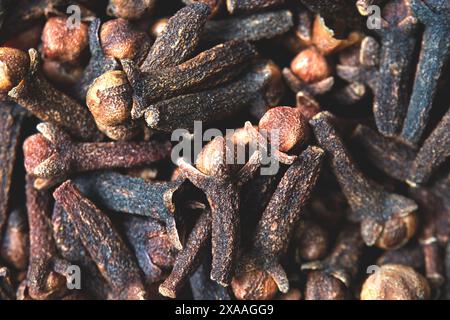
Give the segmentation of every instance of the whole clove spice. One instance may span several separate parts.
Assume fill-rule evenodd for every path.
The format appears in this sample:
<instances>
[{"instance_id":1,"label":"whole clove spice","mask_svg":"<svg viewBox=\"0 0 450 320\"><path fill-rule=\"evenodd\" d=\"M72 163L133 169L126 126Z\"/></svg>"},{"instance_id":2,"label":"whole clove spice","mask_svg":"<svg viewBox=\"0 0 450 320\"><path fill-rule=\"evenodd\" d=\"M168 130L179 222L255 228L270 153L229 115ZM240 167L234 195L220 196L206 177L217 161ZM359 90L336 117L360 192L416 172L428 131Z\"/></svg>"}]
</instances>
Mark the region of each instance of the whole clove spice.
<instances>
[{"instance_id":1,"label":"whole clove spice","mask_svg":"<svg viewBox=\"0 0 450 320\"><path fill-rule=\"evenodd\" d=\"M413 185L426 183L432 175L445 161L450 155L450 108L430 135L425 141L417 154L412 166L408 182Z\"/></svg>"},{"instance_id":2,"label":"whole clove spice","mask_svg":"<svg viewBox=\"0 0 450 320\"><path fill-rule=\"evenodd\" d=\"M332 123L334 119L329 112L321 112L310 121L319 144L329 154L332 168L357 220L361 221L361 233L365 243L369 246L376 245L381 248L395 249L402 246L411 239L417 229L417 203L403 196L388 192L381 186L363 176L350 156Z\"/></svg>"},{"instance_id":3,"label":"whole clove spice","mask_svg":"<svg viewBox=\"0 0 450 320\"><path fill-rule=\"evenodd\" d=\"M102 274L119 297L125 299L144 299L146 294L141 278L140 271L134 258L131 253L115 230L109 218L102 212L89 200L82 195L73 183L69 180L56 189L54 193L55 200L62 205L75 225L79 236L84 246L97 265Z\"/></svg>"},{"instance_id":4,"label":"whole clove spice","mask_svg":"<svg viewBox=\"0 0 450 320\"><path fill-rule=\"evenodd\" d=\"M253 12L281 5L286 1L284 0L229 0L226 1L227 9L230 14L236 14L248 12Z\"/></svg>"},{"instance_id":5,"label":"whole clove spice","mask_svg":"<svg viewBox=\"0 0 450 320\"><path fill-rule=\"evenodd\" d=\"M376 30L381 38L381 45L379 74L377 88L375 95L373 108L375 121L379 132L390 137L397 135L401 129L402 121L405 117L408 101L408 87L410 80L413 67L414 52L417 42L415 35L417 28L417 21L412 15L409 5L409 1L405 0L391 1L383 7L382 14L383 19L381 28Z\"/></svg>"},{"instance_id":6,"label":"whole clove spice","mask_svg":"<svg viewBox=\"0 0 450 320\"><path fill-rule=\"evenodd\" d=\"M28 224L25 212L22 210L13 210L10 214L6 223L3 238L1 242L0 253L0 257L4 261L18 270L26 270L29 257L29 247Z\"/></svg>"},{"instance_id":7,"label":"whole clove spice","mask_svg":"<svg viewBox=\"0 0 450 320\"><path fill-rule=\"evenodd\" d=\"M179 233L183 230L177 226L176 217L178 207L182 199L184 186L184 179L179 179L172 182L148 182L140 178L136 178L112 172L107 172L103 173L97 173L75 179L75 182L84 193L95 201L104 208L110 210L148 217L164 223L167 230L168 236L172 243L178 250L182 250L182 237Z\"/></svg>"},{"instance_id":8,"label":"whole clove spice","mask_svg":"<svg viewBox=\"0 0 450 320\"><path fill-rule=\"evenodd\" d=\"M107 10L108 15L122 18L132 20L139 19L145 14L153 9L156 3L156 0L139 0L135 1L121 0L109 0L108 5L106 10Z\"/></svg>"},{"instance_id":9,"label":"whole clove spice","mask_svg":"<svg viewBox=\"0 0 450 320\"><path fill-rule=\"evenodd\" d=\"M228 300L232 300L231 294L228 292L227 288L225 288L212 281L209 276L210 272L208 261L207 260L205 264L200 265L196 272L191 276L190 281L191 289L193 296L194 300L221 300L219 301Z\"/></svg>"},{"instance_id":10,"label":"whole clove spice","mask_svg":"<svg viewBox=\"0 0 450 320\"><path fill-rule=\"evenodd\" d=\"M61 180L72 174L88 171L117 168L128 168L141 165L148 164L165 159L169 156L171 145L167 142L161 142L155 141L135 143L100 143L77 143L70 138L67 133L48 123L40 123L37 128L42 133L31 136L24 143L25 164L26 172L41 179L34 186L41 188L47 187L51 184Z\"/></svg>"},{"instance_id":11,"label":"whole clove spice","mask_svg":"<svg viewBox=\"0 0 450 320\"><path fill-rule=\"evenodd\" d=\"M263 298L269 299L276 293L276 288L269 283L274 283L282 293L286 293L289 289L289 283L285 272L280 263L280 257L285 253L294 229L300 217L302 207L308 201L311 191L314 187L320 171L323 151L316 147L308 147L289 168L284 175L263 214L256 230L251 247L240 260L237 273L232 284L233 291L238 298L258 299ZM255 276L266 280L258 282L258 287L252 287L256 284L252 280ZM266 290L270 287L275 290Z\"/></svg>"},{"instance_id":12,"label":"whole clove spice","mask_svg":"<svg viewBox=\"0 0 450 320\"><path fill-rule=\"evenodd\" d=\"M61 92L56 90L41 74L39 57L36 50L29 49L29 59L23 51L5 48L1 48L0 58L2 63L6 64L7 68L6 79L13 79L8 88L8 96L14 101L27 109L43 121L49 121L64 128L75 136L86 140L95 139L99 138L98 131L92 118L87 109ZM14 72L20 70L19 74Z\"/></svg>"},{"instance_id":13,"label":"whole clove spice","mask_svg":"<svg viewBox=\"0 0 450 320\"><path fill-rule=\"evenodd\" d=\"M422 39L422 46L413 89L409 104L408 109L401 134L402 141L409 145L416 146L421 139L425 129L428 123L429 115L437 89L438 81L443 71L444 65L448 58L450 47L450 7L446 1L434 0L411 0L411 8L415 17L426 27Z\"/></svg>"},{"instance_id":14,"label":"whole clove spice","mask_svg":"<svg viewBox=\"0 0 450 320\"><path fill-rule=\"evenodd\" d=\"M296 251L296 258L297 262L306 261L312 261L322 259L327 253L328 248L329 236L328 232L321 226L316 222L312 220L302 220L299 225L294 236L293 245Z\"/></svg>"}]
</instances>

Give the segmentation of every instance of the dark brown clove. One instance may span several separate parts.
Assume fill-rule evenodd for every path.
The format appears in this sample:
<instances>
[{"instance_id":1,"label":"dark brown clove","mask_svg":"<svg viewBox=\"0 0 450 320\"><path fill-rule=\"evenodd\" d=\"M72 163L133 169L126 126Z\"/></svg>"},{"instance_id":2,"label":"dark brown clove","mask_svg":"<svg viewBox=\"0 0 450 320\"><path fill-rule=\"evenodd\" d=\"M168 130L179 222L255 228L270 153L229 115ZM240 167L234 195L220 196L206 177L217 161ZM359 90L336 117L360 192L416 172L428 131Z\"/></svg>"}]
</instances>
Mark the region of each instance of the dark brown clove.
<instances>
[{"instance_id":1,"label":"dark brown clove","mask_svg":"<svg viewBox=\"0 0 450 320\"><path fill-rule=\"evenodd\" d=\"M10 271L9 269L5 267L0 265L0 299L3 300L13 300L15 299L14 286Z\"/></svg>"},{"instance_id":2,"label":"dark brown clove","mask_svg":"<svg viewBox=\"0 0 450 320\"><path fill-rule=\"evenodd\" d=\"M369 127L362 125L358 125L353 134L353 138L363 149L368 156L371 163L388 175L400 181L406 181L410 173L412 164L416 156L416 151L394 139L385 137Z\"/></svg>"},{"instance_id":3,"label":"dark brown clove","mask_svg":"<svg viewBox=\"0 0 450 320\"><path fill-rule=\"evenodd\" d=\"M2 102L0 104L0 184L3 188L0 188L0 239L2 239L4 227L8 219L8 213L10 193L13 172L16 159L16 153L20 137L22 130L24 117L25 115L19 107L13 104Z\"/></svg>"},{"instance_id":4,"label":"dark brown clove","mask_svg":"<svg viewBox=\"0 0 450 320\"><path fill-rule=\"evenodd\" d=\"M268 61L260 61L253 66L251 70L241 77L231 83L220 86L216 88L196 93L188 94L155 103L147 107L144 117L149 127L155 129L170 132L178 128L192 129L195 121L201 121L205 124L230 116L250 104L255 111L261 116L266 110L268 105L275 105L279 102L281 81L278 68L272 63Z\"/></svg>"},{"instance_id":5,"label":"dark brown clove","mask_svg":"<svg viewBox=\"0 0 450 320\"><path fill-rule=\"evenodd\" d=\"M414 51L417 44L415 33L417 29L417 21L412 15L408 0L397 0L388 2L383 8L382 15L383 17L381 29L376 29L381 38L381 45L379 73L373 108L376 125L380 133L391 137L397 135L401 129L402 122L405 116L409 97L408 88L410 81L413 68Z\"/></svg>"},{"instance_id":6,"label":"dark brown clove","mask_svg":"<svg viewBox=\"0 0 450 320\"><path fill-rule=\"evenodd\" d=\"M368 246L376 245L381 248L387 248L391 249L400 247L410 240L416 231L417 219L417 203L403 196L388 192L381 186L366 178L357 167L332 124L334 118L329 112L321 112L310 121L319 144L328 152L333 170L357 220L361 221L361 235Z\"/></svg>"},{"instance_id":7,"label":"dark brown clove","mask_svg":"<svg viewBox=\"0 0 450 320\"><path fill-rule=\"evenodd\" d=\"M39 188L47 187L51 184L75 173L96 170L118 168L128 168L141 165L153 163L164 159L169 156L171 148L170 143L154 141L147 142L125 143L116 142L94 143L78 143L73 141L66 133L55 126L48 123L41 123L37 127L41 134L37 134L29 137L24 143L25 167L28 173L41 179L34 185Z\"/></svg>"},{"instance_id":8,"label":"dark brown clove","mask_svg":"<svg viewBox=\"0 0 450 320\"><path fill-rule=\"evenodd\" d=\"M214 47L201 53L195 57L175 67L143 73L138 70L137 67L128 61L122 61L122 65L127 75L134 92L133 98L135 103L133 106L132 115L134 119L141 117L149 103L173 97L177 95L189 93L214 87L230 80L239 74L245 67L248 63L250 59L256 56L255 48L247 42L231 41Z\"/></svg>"},{"instance_id":9,"label":"dark brown clove","mask_svg":"<svg viewBox=\"0 0 450 320\"><path fill-rule=\"evenodd\" d=\"M362 256L364 244L358 230L355 226L349 226L341 232L336 242L334 249L325 260L307 263L302 265L300 269L308 271L305 296L305 300L340 300L349 298L349 289L358 272L359 267Z\"/></svg>"},{"instance_id":10,"label":"dark brown clove","mask_svg":"<svg viewBox=\"0 0 450 320\"><path fill-rule=\"evenodd\" d=\"M427 300L430 296L430 288L425 278L411 268L406 266L394 264L380 266L380 269L367 278L363 285L360 296L361 300Z\"/></svg>"},{"instance_id":11,"label":"dark brown clove","mask_svg":"<svg viewBox=\"0 0 450 320\"><path fill-rule=\"evenodd\" d=\"M176 254L176 250L164 226L158 222L150 218L136 217L127 217L124 223L126 236L133 249L139 265L144 274L145 283L147 287L166 278L169 270L174 266Z\"/></svg>"},{"instance_id":12,"label":"dark brown clove","mask_svg":"<svg viewBox=\"0 0 450 320\"><path fill-rule=\"evenodd\" d=\"M285 0L226 0L227 9L230 14L236 14L252 12L263 10L269 8L278 6L284 4Z\"/></svg>"},{"instance_id":13,"label":"dark brown clove","mask_svg":"<svg viewBox=\"0 0 450 320\"><path fill-rule=\"evenodd\" d=\"M244 297L254 299L265 298L270 299L277 291L270 283L274 283L282 293L286 293L289 289L289 283L285 272L279 261L280 257L285 253L295 227L300 217L302 207L308 200L318 178L321 166L323 151L316 147L308 147L289 168L283 177L264 212L256 230L251 247L244 255L240 261L237 273L232 284L233 292L239 297ZM249 286L250 281L255 277L260 279ZM267 291L267 287L275 290ZM253 287L258 282L258 288ZM251 288L251 292L246 290Z\"/></svg>"},{"instance_id":14,"label":"dark brown clove","mask_svg":"<svg viewBox=\"0 0 450 320\"><path fill-rule=\"evenodd\" d=\"M247 16L226 19L224 20L212 20L207 22L201 39L208 42L224 42L234 40L256 41L264 39L270 39L287 32L293 27L293 17L291 12L287 10L281 10L279 11L258 13Z\"/></svg>"},{"instance_id":15,"label":"dark brown clove","mask_svg":"<svg viewBox=\"0 0 450 320\"><path fill-rule=\"evenodd\" d=\"M312 261L322 259L327 253L328 249L329 235L327 231L320 225L316 222L310 219L301 221L294 235L293 244L296 251L296 258L297 262L306 261Z\"/></svg>"},{"instance_id":16,"label":"dark brown clove","mask_svg":"<svg viewBox=\"0 0 450 320\"><path fill-rule=\"evenodd\" d=\"M43 121L49 121L66 129L72 134L85 140L94 139L99 138L98 131L92 118L87 109L61 92L57 91L43 76L40 70L40 63L37 51L33 49L29 49L29 60L25 57L23 52L13 49L2 48L0 55L2 59L1 61L7 65L6 70L5 79L13 79L14 81L8 83L9 90L8 94L11 99L27 109ZM22 72L19 74L10 73L16 71L18 67ZM22 73L26 69L26 74Z\"/></svg>"},{"instance_id":17,"label":"dark brown clove","mask_svg":"<svg viewBox=\"0 0 450 320\"><path fill-rule=\"evenodd\" d=\"M424 255L423 251L421 247L418 243L413 243L405 246L399 249L386 251L376 260L376 265L395 264L399 264L410 267L416 270L423 270L424 266Z\"/></svg>"},{"instance_id":18,"label":"dark brown clove","mask_svg":"<svg viewBox=\"0 0 450 320\"><path fill-rule=\"evenodd\" d=\"M177 227L176 219L177 205L180 202L184 183L183 178L172 182L148 182L140 178L131 177L112 172L106 172L104 173L97 173L76 179L75 182L82 192L94 200L105 209L153 218L164 223L170 240L178 250L182 250L182 236L179 234L183 229Z\"/></svg>"},{"instance_id":19,"label":"dark brown clove","mask_svg":"<svg viewBox=\"0 0 450 320\"><path fill-rule=\"evenodd\" d=\"M418 153L413 163L408 181L411 185L419 184L423 184L427 182L435 171L441 166L450 155L450 109L449 109L437 126L423 144Z\"/></svg>"},{"instance_id":20,"label":"dark brown clove","mask_svg":"<svg viewBox=\"0 0 450 320\"><path fill-rule=\"evenodd\" d=\"M67 289L65 276L56 271L55 264L58 259L54 240L52 237L52 229L50 216L51 212L50 194L46 191L38 191L33 187L34 182L32 176L27 176L26 189L26 196L28 216L28 223L30 227L30 257L27 276L28 284L28 292L32 299L42 300L62 297L65 293Z\"/></svg>"},{"instance_id":21,"label":"dark brown clove","mask_svg":"<svg viewBox=\"0 0 450 320\"><path fill-rule=\"evenodd\" d=\"M437 88L438 81L442 74L444 65L448 58L450 47L450 9L448 2L439 0L411 0L411 6L414 16L418 18L421 23L425 25L425 29L422 40L422 46L413 89L409 104L408 109L401 134L401 139L406 143L413 146L417 145L421 139L428 122L429 115Z\"/></svg>"},{"instance_id":22,"label":"dark brown clove","mask_svg":"<svg viewBox=\"0 0 450 320\"><path fill-rule=\"evenodd\" d=\"M219 301L228 300L232 300L231 294L228 291L228 289L223 287L212 281L209 276L210 274L210 265L207 260L206 262L199 266L196 272L191 276L190 281L191 289L193 296L194 300L212 300Z\"/></svg>"},{"instance_id":23,"label":"dark brown clove","mask_svg":"<svg viewBox=\"0 0 450 320\"><path fill-rule=\"evenodd\" d=\"M4 261L18 270L26 270L29 257L29 243L28 226L26 214L23 210L13 210L10 214L7 222L5 226L4 234L0 248L0 255L3 260Z\"/></svg>"},{"instance_id":24,"label":"dark brown clove","mask_svg":"<svg viewBox=\"0 0 450 320\"><path fill-rule=\"evenodd\" d=\"M222 7L224 7L224 0L181 0L187 5L189 5L193 3L198 2L203 3L209 6L210 10L210 14L209 19L213 18L214 17L219 14L222 10Z\"/></svg>"},{"instance_id":25,"label":"dark brown clove","mask_svg":"<svg viewBox=\"0 0 450 320\"><path fill-rule=\"evenodd\" d=\"M141 66L141 71L146 72L153 70L176 66L189 58L197 47L202 30L210 12L209 8L206 4L200 3L195 3L181 9L173 16L169 20L163 32L155 41L146 58ZM176 42L176 46L172 45Z\"/></svg>"},{"instance_id":26,"label":"dark brown clove","mask_svg":"<svg viewBox=\"0 0 450 320\"><path fill-rule=\"evenodd\" d=\"M183 250L178 253L172 272L160 286L159 289L160 294L167 297L176 298L178 292L200 264L205 253L205 251L209 246L212 231L211 230L212 221L211 216L211 212L207 209L200 215L186 241L186 244Z\"/></svg>"},{"instance_id":27,"label":"dark brown clove","mask_svg":"<svg viewBox=\"0 0 450 320\"><path fill-rule=\"evenodd\" d=\"M64 208L75 225L79 236L84 246L97 265L99 270L119 297L125 299L145 299L145 290L141 278L140 271L134 258L125 244L115 230L109 218L102 212L89 200L82 195L73 183L69 180L56 189L54 193L55 200Z\"/></svg>"}]
</instances>

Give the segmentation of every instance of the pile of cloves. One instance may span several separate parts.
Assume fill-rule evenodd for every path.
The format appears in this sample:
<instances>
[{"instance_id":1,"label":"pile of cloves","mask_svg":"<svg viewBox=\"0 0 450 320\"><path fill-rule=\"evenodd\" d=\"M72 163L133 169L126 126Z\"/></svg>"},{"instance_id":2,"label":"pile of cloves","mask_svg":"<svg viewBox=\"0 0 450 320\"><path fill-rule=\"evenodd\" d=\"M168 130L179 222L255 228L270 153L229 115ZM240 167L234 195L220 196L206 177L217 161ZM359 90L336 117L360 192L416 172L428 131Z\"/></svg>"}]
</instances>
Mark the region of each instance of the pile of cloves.
<instances>
[{"instance_id":1,"label":"pile of cloves","mask_svg":"<svg viewBox=\"0 0 450 320\"><path fill-rule=\"evenodd\" d=\"M0 300L96 299L301 300L383 299L387 300L450 299L450 114L448 92L450 81L450 2L438 0L213 0L141 1L28 0L0 2Z\"/></svg>"}]
</instances>

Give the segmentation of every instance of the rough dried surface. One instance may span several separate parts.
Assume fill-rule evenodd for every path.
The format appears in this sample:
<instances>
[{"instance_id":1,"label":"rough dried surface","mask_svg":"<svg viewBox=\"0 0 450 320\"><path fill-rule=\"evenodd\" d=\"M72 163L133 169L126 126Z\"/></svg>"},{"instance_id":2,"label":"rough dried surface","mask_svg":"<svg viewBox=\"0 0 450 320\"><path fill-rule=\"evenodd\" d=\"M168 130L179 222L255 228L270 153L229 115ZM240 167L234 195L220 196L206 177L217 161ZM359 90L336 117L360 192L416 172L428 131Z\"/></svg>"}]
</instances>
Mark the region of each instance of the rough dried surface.
<instances>
[{"instance_id":1,"label":"rough dried surface","mask_svg":"<svg viewBox=\"0 0 450 320\"><path fill-rule=\"evenodd\" d=\"M265 39L269 39L286 32L292 28L293 24L292 12L285 10L278 11L263 13L259 13L248 16L223 20L212 20L207 22L202 37L205 41L220 42L235 40L240 40L255 41Z\"/></svg>"},{"instance_id":2,"label":"rough dried surface","mask_svg":"<svg viewBox=\"0 0 450 320\"><path fill-rule=\"evenodd\" d=\"M96 264L102 274L119 297L123 299L145 299L145 290L141 278L140 271L134 258L129 250L113 226L110 219L102 212L89 200L82 195L73 183L69 180L60 186L54 193L55 200L64 208L75 225L79 236L84 246Z\"/></svg>"},{"instance_id":3,"label":"rough dried surface","mask_svg":"<svg viewBox=\"0 0 450 320\"><path fill-rule=\"evenodd\" d=\"M430 135L425 141L423 145L420 149L412 165L411 172L408 180L414 184L422 184L427 182L432 175L450 155L450 108L443 118Z\"/></svg>"},{"instance_id":4,"label":"rough dried surface","mask_svg":"<svg viewBox=\"0 0 450 320\"><path fill-rule=\"evenodd\" d=\"M416 217L414 213L418 205L413 201L403 196L388 192L379 185L365 177L354 162L333 125L333 116L327 112L322 112L315 116L310 122L320 146L328 152L333 170L344 193L357 219L362 222L361 227L362 235L366 244L392 248L401 246L411 238L416 228Z\"/></svg>"},{"instance_id":5,"label":"rough dried surface","mask_svg":"<svg viewBox=\"0 0 450 320\"><path fill-rule=\"evenodd\" d=\"M122 175L118 173L108 172L98 174L97 173L77 179L76 183L86 195L93 199L104 208L115 211L150 217L164 223L169 237L176 248L182 249L181 239L179 233L182 229L177 227L175 216L177 209L177 201L181 199L183 179L171 182L148 182L143 179Z\"/></svg>"},{"instance_id":6,"label":"rough dried surface","mask_svg":"<svg viewBox=\"0 0 450 320\"><path fill-rule=\"evenodd\" d=\"M232 296L228 291L228 289L221 286L215 282L210 279L210 267L205 263L200 265L196 272L191 276L190 281L191 289L193 296L194 300L232 300Z\"/></svg>"},{"instance_id":7,"label":"rough dried surface","mask_svg":"<svg viewBox=\"0 0 450 320\"><path fill-rule=\"evenodd\" d=\"M411 6L414 16L419 19L421 23L425 25L425 30L422 39L422 43L420 57L418 64L412 93L406 117L401 134L401 139L406 143L414 146L418 144L428 123L430 110L432 106L438 83L450 50L450 9L447 4L439 0L433 0L425 2L417 0L411 0Z\"/></svg>"},{"instance_id":8,"label":"rough dried surface","mask_svg":"<svg viewBox=\"0 0 450 320\"><path fill-rule=\"evenodd\" d=\"M306 286L305 291L305 300L343 300L348 299L348 291L344 284L338 279L326 273L318 271L312 271L308 273Z\"/></svg>"},{"instance_id":9,"label":"rough dried surface","mask_svg":"<svg viewBox=\"0 0 450 320\"><path fill-rule=\"evenodd\" d=\"M257 11L276 6L283 4L286 0L227 0L227 10L232 14L236 14L246 12L252 12Z\"/></svg>"},{"instance_id":10,"label":"rough dried surface","mask_svg":"<svg viewBox=\"0 0 450 320\"><path fill-rule=\"evenodd\" d=\"M197 46L202 29L210 12L209 8L206 4L200 3L195 3L180 10L173 16L169 20L163 32L155 41L146 58L141 66L141 71L145 72L162 68L174 66L183 62L189 58Z\"/></svg>"},{"instance_id":11,"label":"rough dried surface","mask_svg":"<svg viewBox=\"0 0 450 320\"><path fill-rule=\"evenodd\" d=\"M211 213L209 210L205 210L200 216L186 241L186 245L179 253L176 258L175 264L171 273L159 287L159 292L164 296L172 298L176 298L177 293L182 287L188 279L195 271L200 264L207 248L209 247L211 236L211 227L212 223L211 218Z\"/></svg>"},{"instance_id":12,"label":"rough dried surface","mask_svg":"<svg viewBox=\"0 0 450 320\"><path fill-rule=\"evenodd\" d=\"M13 210L10 214L6 224L0 250L1 258L10 265L19 270L26 270L29 256L29 238L28 231L29 233L27 218L25 212L22 210Z\"/></svg>"},{"instance_id":13,"label":"rough dried surface","mask_svg":"<svg viewBox=\"0 0 450 320\"><path fill-rule=\"evenodd\" d=\"M2 102L0 105L0 238L1 240L4 226L8 218L9 201L13 170L16 158L16 152L23 124L24 114L19 108L20 107Z\"/></svg>"},{"instance_id":14,"label":"rough dried surface","mask_svg":"<svg viewBox=\"0 0 450 320\"><path fill-rule=\"evenodd\" d=\"M361 291L361 300L422 300L429 299L430 295L430 289L426 280L411 268L406 266L391 264L393 265L384 265L366 280Z\"/></svg>"}]
</instances>

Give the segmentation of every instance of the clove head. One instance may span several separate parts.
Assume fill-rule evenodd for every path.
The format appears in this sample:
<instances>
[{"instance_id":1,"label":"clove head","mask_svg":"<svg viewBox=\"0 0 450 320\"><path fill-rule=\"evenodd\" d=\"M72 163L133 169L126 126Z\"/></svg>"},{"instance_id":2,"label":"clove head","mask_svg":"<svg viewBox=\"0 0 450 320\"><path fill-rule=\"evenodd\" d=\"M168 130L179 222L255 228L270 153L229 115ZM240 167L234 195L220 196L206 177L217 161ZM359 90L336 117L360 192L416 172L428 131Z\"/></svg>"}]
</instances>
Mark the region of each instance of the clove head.
<instances>
[{"instance_id":1,"label":"clove head","mask_svg":"<svg viewBox=\"0 0 450 320\"><path fill-rule=\"evenodd\" d=\"M381 224L370 219L366 219L361 222L361 232L364 239L366 240L370 238L376 237L375 245L382 249L391 250L399 248L406 244L414 235L417 229L418 221L417 213L415 211L400 215L394 215Z\"/></svg>"},{"instance_id":2,"label":"clove head","mask_svg":"<svg viewBox=\"0 0 450 320\"><path fill-rule=\"evenodd\" d=\"M6 47L2 47L0 50L0 93L6 94L12 89L18 85L25 77L29 69L30 61L28 54L20 50Z\"/></svg>"},{"instance_id":3,"label":"clove head","mask_svg":"<svg viewBox=\"0 0 450 320\"><path fill-rule=\"evenodd\" d=\"M410 267L397 264L388 264L382 266L364 282L361 292L361 300L425 300L430 298L430 289L426 279Z\"/></svg>"},{"instance_id":4,"label":"clove head","mask_svg":"<svg viewBox=\"0 0 450 320\"><path fill-rule=\"evenodd\" d=\"M291 63L291 68L292 72L302 80L308 83L316 82L324 79L330 76L331 72L330 68L326 59L315 47L309 47L309 48L302 50L294 59Z\"/></svg>"},{"instance_id":5,"label":"clove head","mask_svg":"<svg viewBox=\"0 0 450 320\"><path fill-rule=\"evenodd\" d=\"M309 126L306 119L301 113L300 109L288 107L275 107L266 112L259 122L259 128L266 131L270 140L273 141L274 137L273 134L278 134L279 144L279 151L286 152L303 143L308 140L310 133Z\"/></svg>"},{"instance_id":6,"label":"clove head","mask_svg":"<svg viewBox=\"0 0 450 320\"><path fill-rule=\"evenodd\" d=\"M113 126L121 124L129 120L132 106L132 89L129 84L126 75L123 71L109 71L97 78L89 88L86 98L86 102L96 122L106 126Z\"/></svg>"},{"instance_id":7,"label":"clove head","mask_svg":"<svg viewBox=\"0 0 450 320\"><path fill-rule=\"evenodd\" d=\"M344 300L348 298L348 290L344 283L333 276L321 271L313 271L308 273L307 278L305 290L305 300Z\"/></svg>"},{"instance_id":8,"label":"clove head","mask_svg":"<svg viewBox=\"0 0 450 320\"><path fill-rule=\"evenodd\" d=\"M136 0L132 1L126 0L110 0L107 9L107 15L123 18L129 20L134 20L139 18L143 16L146 12L152 10L157 0Z\"/></svg>"},{"instance_id":9,"label":"clove head","mask_svg":"<svg viewBox=\"0 0 450 320\"><path fill-rule=\"evenodd\" d=\"M277 285L271 276L266 272L262 270L253 270L246 272L242 273L237 276L233 277L231 285L234 294L237 299L242 300L269 300L273 298L277 293L278 289Z\"/></svg>"},{"instance_id":10,"label":"clove head","mask_svg":"<svg viewBox=\"0 0 450 320\"><path fill-rule=\"evenodd\" d=\"M196 166L198 170L207 175L212 176L224 176L228 175L229 171L229 166L226 165L226 144L225 140L221 137L217 137L210 142L202 149L197 158L196 162Z\"/></svg>"},{"instance_id":11,"label":"clove head","mask_svg":"<svg viewBox=\"0 0 450 320\"><path fill-rule=\"evenodd\" d=\"M73 62L79 59L88 47L89 39L87 23L80 23L78 27L72 28L67 17L51 17L46 23L41 36L42 44L42 52L45 59L55 60L61 62Z\"/></svg>"},{"instance_id":12,"label":"clove head","mask_svg":"<svg viewBox=\"0 0 450 320\"><path fill-rule=\"evenodd\" d=\"M137 62L141 61L146 55L150 47L150 38L143 32L137 30L125 19L118 18L113 20L108 21L101 25L100 36L101 46L105 55L112 58L121 59L128 59Z\"/></svg>"}]
</instances>

